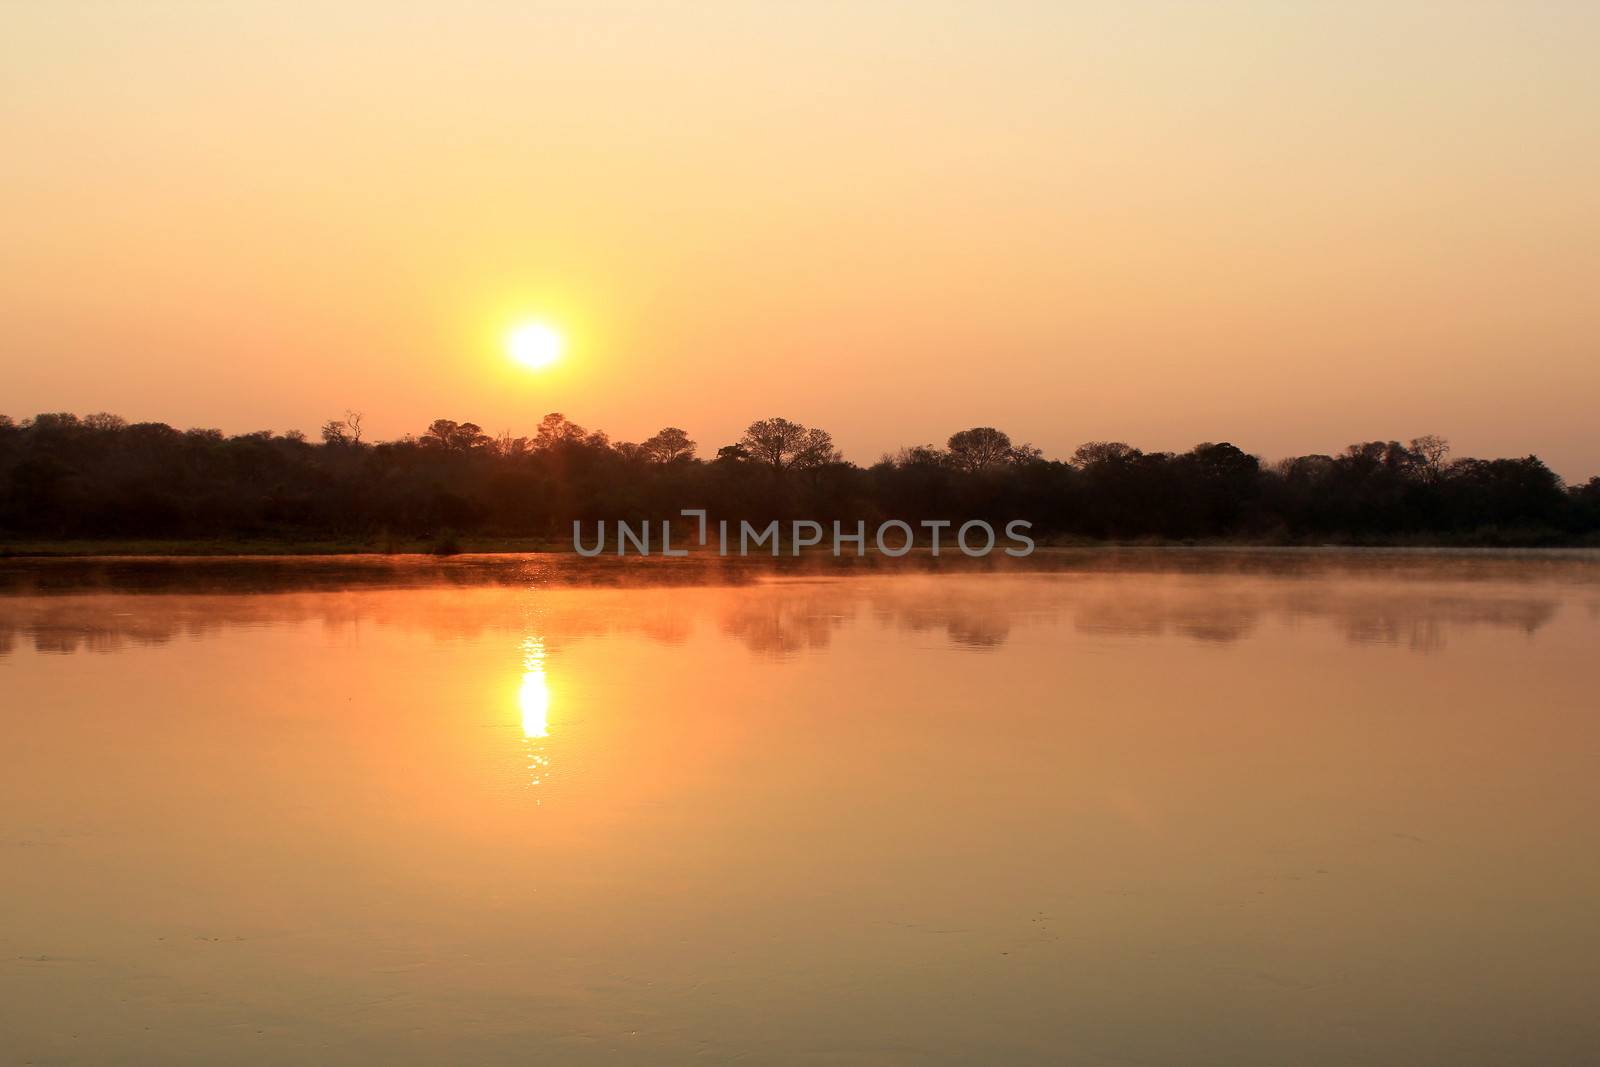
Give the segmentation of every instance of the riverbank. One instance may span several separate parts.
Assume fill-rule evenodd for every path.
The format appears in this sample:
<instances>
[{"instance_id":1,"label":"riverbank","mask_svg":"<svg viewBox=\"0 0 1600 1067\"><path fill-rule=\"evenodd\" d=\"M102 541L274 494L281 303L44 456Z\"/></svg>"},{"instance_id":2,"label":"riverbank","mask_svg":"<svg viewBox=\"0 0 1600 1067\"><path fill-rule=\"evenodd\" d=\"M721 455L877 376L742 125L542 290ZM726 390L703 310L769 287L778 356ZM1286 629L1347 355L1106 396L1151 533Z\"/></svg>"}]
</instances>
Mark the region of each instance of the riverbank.
<instances>
[{"instance_id":1,"label":"riverbank","mask_svg":"<svg viewBox=\"0 0 1600 1067\"><path fill-rule=\"evenodd\" d=\"M369 540L208 539L60 540L0 540L0 558L66 558L106 556L274 556L517 554L571 551L570 545L532 538L433 538Z\"/></svg>"},{"instance_id":2,"label":"riverbank","mask_svg":"<svg viewBox=\"0 0 1600 1067\"><path fill-rule=\"evenodd\" d=\"M556 541L540 538L442 536L427 538L301 540L268 538L216 539L0 539L0 559L107 557L146 557L472 555L574 554L570 541ZM1565 538L1546 532L1488 530L1452 538L1419 535L1325 541L1296 541L1291 539L1133 540L1104 540L1038 537L1039 549L1052 548L1226 548L1515 549L1600 548L1600 537ZM816 549L807 549L802 555L817 555Z\"/></svg>"}]
</instances>

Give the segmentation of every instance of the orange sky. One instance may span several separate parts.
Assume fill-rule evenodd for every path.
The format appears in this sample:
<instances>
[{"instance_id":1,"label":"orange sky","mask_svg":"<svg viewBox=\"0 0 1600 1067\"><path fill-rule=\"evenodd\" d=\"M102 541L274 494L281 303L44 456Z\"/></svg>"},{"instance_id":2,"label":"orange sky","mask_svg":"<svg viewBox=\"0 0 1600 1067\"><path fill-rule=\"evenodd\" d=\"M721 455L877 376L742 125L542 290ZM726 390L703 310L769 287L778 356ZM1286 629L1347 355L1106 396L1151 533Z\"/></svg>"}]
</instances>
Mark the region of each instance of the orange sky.
<instances>
[{"instance_id":1,"label":"orange sky","mask_svg":"<svg viewBox=\"0 0 1600 1067\"><path fill-rule=\"evenodd\" d=\"M315 427L350 407L366 410L369 435L394 437L442 416L526 434L551 409L626 440L679 424L710 453L753 418L778 414L825 427L857 462L973 424L995 424L1060 456L1088 438L1120 438L1153 450L1224 438L1269 457L1436 431L1474 455L1539 453L1569 479L1600 473L1600 299L1600 8L1581 3L942 3L508 3L10 3L0 14L0 412L94 411L237 431ZM498 338L525 314L555 322L572 340L560 367L534 375L507 362Z\"/></svg>"}]
</instances>

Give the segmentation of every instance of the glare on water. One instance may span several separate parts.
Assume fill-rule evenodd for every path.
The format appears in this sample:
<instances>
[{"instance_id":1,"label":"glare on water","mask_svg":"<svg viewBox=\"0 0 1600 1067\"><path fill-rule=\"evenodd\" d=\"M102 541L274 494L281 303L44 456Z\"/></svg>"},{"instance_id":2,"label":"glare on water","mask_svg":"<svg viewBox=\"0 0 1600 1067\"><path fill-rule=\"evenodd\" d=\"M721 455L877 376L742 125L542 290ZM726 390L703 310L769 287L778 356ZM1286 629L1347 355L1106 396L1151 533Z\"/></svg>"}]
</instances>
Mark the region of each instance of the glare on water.
<instances>
[{"instance_id":1,"label":"glare on water","mask_svg":"<svg viewBox=\"0 0 1600 1067\"><path fill-rule=\"evenodd\" d=\"M524 671L519 692L519 702L523 732L526 738L545 738L549 736L550 691L545 672L543 643L536 638L531 637L524 640Z\"/></svg>"}]
</instances>

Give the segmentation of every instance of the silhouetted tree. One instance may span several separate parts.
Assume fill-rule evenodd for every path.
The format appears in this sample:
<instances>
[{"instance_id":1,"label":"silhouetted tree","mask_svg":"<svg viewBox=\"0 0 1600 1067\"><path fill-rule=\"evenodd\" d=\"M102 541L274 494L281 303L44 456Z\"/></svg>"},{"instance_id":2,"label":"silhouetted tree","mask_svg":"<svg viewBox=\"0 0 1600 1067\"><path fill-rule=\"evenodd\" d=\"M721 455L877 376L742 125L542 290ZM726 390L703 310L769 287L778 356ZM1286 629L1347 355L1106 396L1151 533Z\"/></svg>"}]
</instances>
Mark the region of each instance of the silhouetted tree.
<instances>
[{"instance_id":1,"label":"silhouetted tree","mask_svg":"<svg viewBox=\"0 0 1600 1067\"><path fill-rule=\"evenodd\" d=\"M1434 437L1356 443L1337 455L1294 456L1264 469L1257 458L1226 442L1202 444L1183 454L1146 453L1120 442L1091 442L1076 451L1070 463L1047 459L992 426L952 434L949 451L926 444L900 449L864 470L842 460L826 432L781 419L762 419L708 463L696 459L686 433L670 426L642 444L616 443L553 412L528 435L490 437L474 423L436 420L419 437L364 444L350 418L327 421L320 441L263 431L227 436L214 429L179 430L161 423L128 424L114 415L53 412L17 422L0 416L0 533L7 537L363 537L485 534L566 537L573 519L668 519L685 506L704 506L728 520L807 517L818 521L945 518L1030 519L1038 536L1135 539L1248 538L1300 543L1369 542L1508 544L1600 542L1600 478L1569 488L1537 458L1448 460L1448 445Z\"/></svg>"},{"instance_id":2,"label":"silhouetted tree","mask_svg":"<svg viewBox=\"0 0 1600 1067\"><path fill-rule=\"evenodd\" d=\"M674 427L666 427L645 441L642 446L646 453L658 463L669 463L677 460L692 458L697 444L690 439L684 430Z\"/></svg>"},{"instance_id":3,"label":"silhouetted tree","mask_svg":"<svg viewBox=\"0 0 1600 1067\"><path fill-rule=\"evenodd\" d=\"M432 422L420 440L425 447L432 447L455 453L464 453L486 448L494 442L477 424L471 422L457 423L451 420L440 419Z\"/></svg>"},{"instance_id":4,"label":"silhouetted tree","mask_svg":"<svg viewBox=\"0 0 1600 1067\"><path fill-rule=\"evenodd\" d=\"M1074 465L1082 469L1098 463L1118 461L1137 454L1137 450L1122 442L1095 441L1083 444L1075 450L1072 460Z\"/></svg>"},{"instance_id":5,"label":"silhouetted tree","mask_svg":"<svg viewBox=\"0 0 1600 1067\"><path fill-rule=\"evenodd\" d=\"M893 454L884 454L879 463L899 467L924 466L941 466L948 462L947 454L930 444L903 447Z\"/></svg>"},{"instance_id":6,"label":"silhouetted tree","mask_svg":"<svg viewBox=\"0 0 1600 1067\"><path fill-rule=\"evenodd\" d=\"M955 468L969 473L1004 464L1013 460L1013 447L1009 435L992 427L977 427L956 432L947 440L948 459Z\"/></svg>"},{"instance_id":7,"label":"silhouetted tree","mask_svg":"<svg viewBox=\"0 0 1600 1067\"><path fill-rule=\"evenodd\" d=\"M752 461L766 465L775 471L812 469L839 459L830 435L823 430L807 427L783 418L768 418L751 423L737 445Z\"/></svg>"},{"instance_id":8,"label":"silhouetted tree","mask_svg":"<svg viewBox=\"0 0 1600 1067\"><path fill-rule=\"evenodd\" d=\"M1450 451L1450 446L1447 440L1436 435L1429 434L1410 440L1408 449L1416 458L1416 462L1425 479L1430 482L1436 482L1444 475L1445 461Z\"/></svg>"}]
</instances>

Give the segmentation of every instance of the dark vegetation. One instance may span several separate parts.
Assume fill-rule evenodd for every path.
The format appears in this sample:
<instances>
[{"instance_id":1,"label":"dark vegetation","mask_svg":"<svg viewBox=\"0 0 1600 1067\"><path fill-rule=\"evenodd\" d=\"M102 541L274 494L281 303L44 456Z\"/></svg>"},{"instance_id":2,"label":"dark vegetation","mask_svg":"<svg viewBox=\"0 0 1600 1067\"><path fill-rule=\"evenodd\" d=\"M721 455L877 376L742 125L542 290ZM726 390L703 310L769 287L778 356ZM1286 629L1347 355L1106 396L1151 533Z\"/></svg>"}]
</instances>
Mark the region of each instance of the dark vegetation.
<instances>
[{"instance_id":1,"label":"dark vegetation","mask_svg":"<svg viewBox=\"0 0 1600 1067\"><path fill-rule=\"evenodd\" d=\"M1040 538L1281 543L1541 545L1600 542L1600 477L1569 488L1538 459L1450 459L1447 443L1433 437L1352 445L1338 455L1305 455L1268 466L1229 443L1204 443L1185 453L1148 453L1118 442L1089 442L1067 459L1050 459L990 427L962 430L942 448L917 445L863 468L843 460L826 431L767 418L705 460L683 430L669 427L642 443L616 443L552 413L531 437L489 436L474 424L437 420L420 435L377 444L362 439L359 415L326 423L320 441L263 431L235 436L100 415L43 414L19 423L0 415L0 535L13 541L210 539L354 544L380 548L426 541L448 552L463 538L535 538L569 545L573 520L674 518L685 507L705 507L714 519L856 521L947 519L1031 520Z\"/></svg>"}]
</instances>

